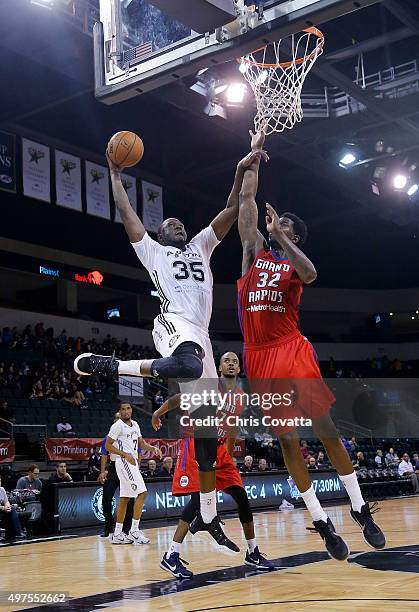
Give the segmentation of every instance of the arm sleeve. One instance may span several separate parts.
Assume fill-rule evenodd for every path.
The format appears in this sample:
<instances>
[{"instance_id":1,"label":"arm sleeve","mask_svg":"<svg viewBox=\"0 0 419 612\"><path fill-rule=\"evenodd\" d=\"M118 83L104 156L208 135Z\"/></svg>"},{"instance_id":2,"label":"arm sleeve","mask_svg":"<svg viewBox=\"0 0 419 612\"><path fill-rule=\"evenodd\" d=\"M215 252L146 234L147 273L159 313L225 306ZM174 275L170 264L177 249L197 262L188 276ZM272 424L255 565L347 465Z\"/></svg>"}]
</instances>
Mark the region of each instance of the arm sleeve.
<instances>
[{"instance_id":1,"label":"arm sleeve","mask_svg":"<svg viewBox=\"0 0 419 612\"><path fill-rule=\"evenodd\" d=\"M24 477L23 477L18 480L16 485L16 489L24 489L25 487Z\"/></svg>"},{"instance_id":2,"label":"arm sleeve","mask_svg":"<svg viewBox=\"0 0 419 612\"><path fill-rule=\"evenodd\" d=\"M135 243L131 243L135 251L138 258L147 270L153 270L156 266L156 261L159 254L165 248L156 241L150 238L149 234L146 232L141 240Z\"/></svg>"},{"instance_id":3,"label":"arm sleeve","mask_svg":"<svg viewBox=\"0 0 419 612\"><path fill-rule=\"evenodd\" d=\"M211 225L210 225L197 234L189 243L199 247L203 252L205 256L209 259L211 256L215 248L221 241L217 237Z\"/></svg>"},{"instance_id":4,"label":"arm sleeve","mask_svg":"<svg viewBox=\"0 0 419 612\"><path fill-rule=\"evenodd\" d=\"M5 504L8 502L8 498L5 489L2 487L0 487L0 503Z\"/></svg>"}]
</instances>

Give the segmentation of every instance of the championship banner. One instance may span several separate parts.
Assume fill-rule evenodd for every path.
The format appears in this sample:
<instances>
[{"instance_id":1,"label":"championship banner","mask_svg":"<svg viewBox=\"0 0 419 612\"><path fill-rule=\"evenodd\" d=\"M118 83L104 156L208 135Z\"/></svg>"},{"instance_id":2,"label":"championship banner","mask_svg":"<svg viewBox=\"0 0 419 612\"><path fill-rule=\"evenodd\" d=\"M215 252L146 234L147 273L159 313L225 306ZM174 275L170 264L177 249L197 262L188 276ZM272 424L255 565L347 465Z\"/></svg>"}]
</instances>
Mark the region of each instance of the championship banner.
<instances>
[{"instance_id":1,"label":"championship banner","mask_svg":"<svg viewBox=\"0 0 419 612\"><path fill-rule=\"evenodd\" d=\"M124 187L127 193L129 201L134 211L137 212L137 182L135 177L122 173L121 174L121 179ZM122 223L122 222L119 210L115 204L115 222Z\"/></svg>"},{"instance_id":2,"label":"championship banner","mask_svg":"<svg viewBox=\"0 0 419 612\"><path fill-rule=\"evenodd\" d=\"M175 459L179 452L180 444L181 440L167 439L145 439L146 442L154 446L156 446L161 450L163 458L169 456ZM154 458L155 460L155 456L152 452L141 452L141 459L149 459Z\"/></svg>"},{"instance_id":3,"label":"championship banner","mask_svg":"<svg viewBox=\"0 0 419 612\"><path fill-rule=\"evenodd\" d=\"M93 453L96 446L101 446L104 438L69 438L48 438L45 443L45 448L48 460L53 461L75 460L79 461L88 460Z\"/></svg>"},{"instance_id":4,"label":"championship banner","mask_svg":"<svg viewBox=\"0 0 419 612\"><path fill-rule=\"evenodd\" d=\"M159 227L163 220L163 190L161 186L155 185L142 180L143 212L142 221L146 230L157 233Z\"/></svg>"},{"instance_id":5,"label":"championship banner","mask_svg":"<svg viewBox=\"0 0 419 612\"><path fill-rule=\"evenodd\" d=\"M78 211L82 211L81 182L81 161L78 157L56 150L55 153L55 167L56 189L56 204Z\"/></svg>"},{"instance_id":6,"label":"championship banner","mask_svg":"<svg viewBox=\"0 0 419 612\"><path fill-rule=\"evenodd\" d=\"M87 212L92 215L106 219L110 219L109 179L109 173L108 168L87 161L85 162L86 170L86 190Z\"/></svg>"},{"instance_id":7,"label":"championship banner","mask_svg":"<svg viewBox=\"0 0 419 612\"><path fill-rule=\"evenodd\" d=\"M0 463L14 462L15 457L15 444L14 439L0 439Z\"/></svg>"},{"instance_id":8,"label":"championship banner","mask_svg":"<svg viewBox=\"0 0 419 612\"><path fill-rule=\"evenodd\" d=\"M23 182L23 191L26 196L47 202L51 202L50 191L50 150L47 146L22 138L22 160Z\"/></svg>"},{"instance_id":9,"label":"championship banner","mask_svg":"<svg viewBox=\"0 0 419 612\"><path fill-rule=\"evenodd\" d=\"M16 193L16 140L14 135L0 131L0 190Z\"/></svg>"}]
</instances>

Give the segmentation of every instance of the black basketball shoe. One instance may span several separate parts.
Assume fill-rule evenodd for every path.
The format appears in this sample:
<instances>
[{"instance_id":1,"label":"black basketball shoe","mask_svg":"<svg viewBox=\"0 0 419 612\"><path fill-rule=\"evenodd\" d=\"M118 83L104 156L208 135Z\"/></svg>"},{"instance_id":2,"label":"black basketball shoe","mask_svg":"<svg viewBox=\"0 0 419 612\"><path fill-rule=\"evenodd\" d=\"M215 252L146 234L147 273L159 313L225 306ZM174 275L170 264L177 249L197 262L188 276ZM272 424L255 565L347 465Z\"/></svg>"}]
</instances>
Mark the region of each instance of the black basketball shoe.
<instances>
[{"instance_id":1,"label":"black basketball shoe","mask_svg":"<svg viewBox=\"0 0 419 612\"><path fill-rule=\"evenodd\" d=\"M98 374L106 376L118 376L118 361L114 355L110 356L105 356L88 353L83 353L74 360L74 370L81 375L87 375Z\"/></svg>"},{"instance_id":2,"label":"black basketball shoe","mask_svg":"<svg viewBox=\"0 0 419 612\"><path fill-rule=\"evenodd\" d=\"M377 502L375 502L370 506L368 502L364 504L359 512L355 511L351 508L350 513L352 519L362 530L364 541L371 547L375 549L383 549L386 544L385 536L379 526L375 524L372 515L381 509L377 506Z\"/></svg>"},{"instance_id":3,"label":"black basketball shoe","mask_svg":"<svg viewBox=\"0 0 419 612\"><path fill-rule=\"evenodd\" d=\"M347 543L336 532L332 522L329 517L326 522L321 520L313 522L314 528L320 535L324 541L329 555L334 559L341 561L346 560L349 555L349 549Z\"/></svg>"},{"instance_id":4,"label":"black basketball shoe","mask_svg":"<svg viewBox=\"0 0 419 612\"><path fill-rule=\"evenodd\" d=\"M209 537L212 544L221 552L225 554L236 554L240 552L239 547L226 536L221 526L221 522L218 516L217 516L208 524L204 522L200 513L199 513L190 524L189 531L193 534L197 533L198 531Z\"/></svg>"}]
</instances>

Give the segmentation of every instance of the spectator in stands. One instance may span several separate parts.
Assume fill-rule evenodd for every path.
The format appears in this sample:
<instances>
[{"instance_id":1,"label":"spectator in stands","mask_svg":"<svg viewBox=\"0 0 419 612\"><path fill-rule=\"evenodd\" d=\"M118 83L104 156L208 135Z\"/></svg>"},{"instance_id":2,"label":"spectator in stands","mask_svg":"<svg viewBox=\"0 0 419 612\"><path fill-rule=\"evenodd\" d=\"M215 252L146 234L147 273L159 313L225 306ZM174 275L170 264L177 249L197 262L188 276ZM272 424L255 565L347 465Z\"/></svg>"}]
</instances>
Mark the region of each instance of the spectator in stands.
<instances>
[{"instance_id":1,"label":"spectator in stands","mask_svg":"<svg viewBox=\"0 0 419 612\"><path fill-rule=\"evenodd\" d=\"M327 467L329 464L325 457L325 455L323 451L319 451L317 456L317 460L316 462L318 467L320 468Z\"/></svg>"},{"instance_id":2,"label":"spectator in stands","mask_svg":"<svg viewBox=\"0 0 419 612\"><path fill-rule=\"evenodd\" d=\"M310 456L308 461L307 466L309 470L317 470L318 468L315 457L311 456Z\"/></svg>"},{"instance_id":3,"label":"spectator in stands","mask_svg":"<svg viewBox=\"0 0 419 612\"><path fill-rule=\"evenodd\" d=\"M417 494L419 493L419 480L417 475L414 470L413 466L410 460L408 453L403 453L402 460L399 465L398 469L399 475L403 478L409 478L411 481L414 493Z\"/></svg>"},{"instance_id":4,"label":"spectator in stands","mask_svg":"<svg viewBox=\"0 0 419 612\"><path fill-rule=\"evenodd\" d=\"M305 440L301 440L300 445L300 449L303 456L305 462L307 462L309 457L310 453L307 442Z\"/></svg>"},{"instance_id":5,"label":"spectator in stands","mask_svg":"<svg viewBox=\"0 0 419 612\"><path fill-rule=\"evenodd\" d=\"M171 457L165 457L162 462L161 468L160 469L157 475L160 477L172 477L173 475L173 458Z\"/></svg>"},{"instance_id":6,"label":"spectator in stands","mask_svg":"<svg viewBox=\"0 0 419 612\"><path fill-rule=\"evenodd\" d=\"M375 466L376 468L381 469L385 467L385 463L382 450L381 449L377 449L375 459L374 458Z\"/></svg>"},{"instance_id":7,"label":"spectator in stands","mask_svg":"<svg viewBox=\"0 0 419 612\"><path fill-rule=\"evenodd\" d=\"M387 467L397 467L399 464L400 460L393 448L391 447L387 453L386 454L385 460Z\"/></svg>"},{"instance_id":8,"label":"spectator in stands","mask_svg":"<svg viewBox=\"0 0 419 612\"><path fill-rule=\"evenodd\" d=\"M356 452L357 448L358 448L358 444L355 437L354 436L350 439L349 443L351 452Z\"/></svg>"},{"instance_id":9,"label":"spectator in stands","mask_svg":"<svg viewBox=\"0 0 419 612\"><path fill-rule=\"evenodd\" d=\"M49 478L49 481L55 483L66 483L73 482L73 479L67 471L65 462L60 462L57 464L56 471L52 472Z\"/></svg>"},{"instance_id":10,"label":"spectator in stands","mask_svg":"<svg viewBox=\"0 0 419 612\"><path fill-rule=\"evenodd\" d=\"M83 392L77 389L77 385L73 383L72 383L70 387L65 394L65 395L63 399L68 402L73 404L79 407L83 402L85 399Z\"/></svg>"},{"instance_id":11,"label":"spectator in stands","mask_svg":"<svg viewBox=\"0 0 419 612\"><path fill-rule=\"evenodd\" d=\"M368 469L368 463L364 456L363 452L359 451L356 454L356 460L353 461L354 468L355 470L360 469Z\"/></svg>"},{"instance_id":12,"label":"spectator in stands","mask_svg":"<svg viewBox=\"0 0 419 612\"><path fill-rule=\"evenodd\" d=\"M267 462L265 458L261 458L259 461L258 466L258 471L261 472L267 471Z\"/></svg>"},{"instance_id":13,"label":"spectator in stands","mask_svg":"<svg viewBox=\"0 0 419 612\"><path fill-rule=\"evenodd\" d=\"M12 407L7 404L9 403L5 400L0 400L0 418L8 421L15 422L14 413L14 411Z\"/></svg>"},{"instance_id":14,"label":"spectator in stands","mask_svg":"<svg viewBox=\"0 0 419 612\"><path fill-rule=\"evenodd\" d=\"M72 426L68 421L66 417L62 416L61 420L58 424L57 422L56 428L57 432L64 436L62 437L71 436L75 436L76 434L73 430Z\"/></svg>"},{"instance_id":15,"label":"spectator in stands","mask_svg":"<svg viewBox=\"0 0 419 612\"><path fill-rule=\"evenodd\" d=\"M412 459L412 464L415 471L415 473L419 473L419 455L418 453L414 453Z\"/></svg>"},{"instance_id":16,"label":"spectator in stands","mask_svg":"<svg viewBox=\"0 0 419 612\"><path fill-rule=\"evenodd\" d=\"M41 492L42 488L42 483L39 478L40 472L38 465L33 464L29 467L27 476L20 477L17 482L16 489L27 489L31 490L35 492Z\"/></svg>"},{"instance_id":17,"label":"spectator in stands","mask_svg":"<svg viewBox=\"0 0 419 612\"><path fill-rule=\"evenodd\" d=\"M161 406L164 402L164 398L162 393L160 389L156 392L156 393L153 399L153 410L156 410L161 407Z\"/></svg>"},{"instance_id":18,"label":"spectator in stands","mask_svg":"<svg viewBox=\"0 0 419 612\"><path fill-rule=\"evenodd\" d=\"M155 460L151 458L148 462L147 470L145 471L144 476L147 478L152 478L157 476L158 474L157 465Z\"/></svg>"},{"instance_id":19,"label":"spectator in stands","mask_svg":"<svg viewBox=\"0 0 419 612\"><path fill-rule=\"evenodd\" d=\"M96 445L95 449L94 454L91 455L88 462L88 468L87 479L96 481L101 471L101 447Z\"/></svg>"},{"instance_id":20,"label":"spectator in stands","mask_svg":"<svg viewBox=\"0 0 419 612\"><path fill-rule=\"evenodd\" d=\"M341 438L342 443L349 454L350 453L352 452L352 448L350 443L345 437Z\"/></svg>"},{"instance_id":21,"label":"spectator in stands","mask_svg":"<svg viewBox=\"0 0 419 612\"><path fill-rule=\"evenodd\" d=\"M0 476L0 526L4 527L6 531L6 539L19 538L25 537L19 518L18 513L15 508L11 506L6 491L1 485L1 474Z\"/></svg>"},{"instance_id":22,"label":"spectator in stands","mask_svg":"<svg viewBox=\"0 0 419 612\"><path fill-rule=\"evenodd\" d=\"M244 459L244 463L240 471L243 472L252 472L253 470L253 458L251 455L247 455Z\"/></svg>"}]
</instances>

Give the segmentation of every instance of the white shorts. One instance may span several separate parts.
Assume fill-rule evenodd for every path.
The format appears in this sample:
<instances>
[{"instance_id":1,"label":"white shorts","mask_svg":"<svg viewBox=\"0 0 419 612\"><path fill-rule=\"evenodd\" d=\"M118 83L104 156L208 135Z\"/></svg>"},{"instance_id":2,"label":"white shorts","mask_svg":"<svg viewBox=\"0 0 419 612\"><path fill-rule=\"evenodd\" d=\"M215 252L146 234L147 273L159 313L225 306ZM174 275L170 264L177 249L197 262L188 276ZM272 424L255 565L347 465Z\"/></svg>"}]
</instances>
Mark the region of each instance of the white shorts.
<instances>
[{"instance_id":1,"label":"white shorts","mask_svg":"<svg viewBox=\"0 0 419 612\"><path fill-rule=\"evenodd\" d=\"M156 317L152 334L156 350L164 357L170 357L177 347L184 342L190 341L198 344L204 350L205 354L203 361L203 371L202 378L218 378L217 372L214 361L212 347L208 333L198 327L176 315L167 314Z\"/></svg>"},{"instance_id":2,"label":"white shorts","mask_svg":"<svg viewBox=\"0 0 419 612\"><path fill-rule=\"evenodd\" d=\"M147 491L144 481L139 469L138 463L135 465L130 464L126 459L119 456L116 457L115 464L116 470L120 483L120 497L136 498L140 494Z\"/></svg>"},{"instance_id":3,"label":"white shorts","mask_svg":"<svg viewBox=\"0 0 419 612\"><path fill-rule=\"evenodd\" d=\"M203 372L199 381L195 381L179 384L181 393L186 393L190 394L200 392L204 389L213 389L218 393L218 375L214 360L212 347L208 333L198 327L176 315L170 314L166 314L156 317L152 334L156 349L163 357L167 357L171 356L177 347L184 342L194 342L202 348L205 353L203 361ZM207 379L207 384L203 381Z\"/></svg>"}]
</instances>

